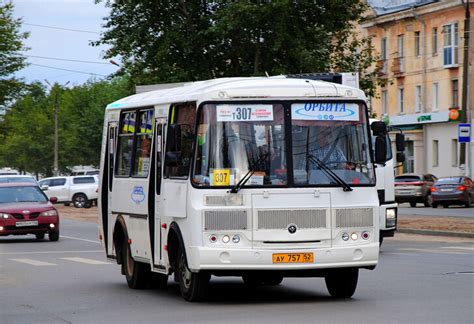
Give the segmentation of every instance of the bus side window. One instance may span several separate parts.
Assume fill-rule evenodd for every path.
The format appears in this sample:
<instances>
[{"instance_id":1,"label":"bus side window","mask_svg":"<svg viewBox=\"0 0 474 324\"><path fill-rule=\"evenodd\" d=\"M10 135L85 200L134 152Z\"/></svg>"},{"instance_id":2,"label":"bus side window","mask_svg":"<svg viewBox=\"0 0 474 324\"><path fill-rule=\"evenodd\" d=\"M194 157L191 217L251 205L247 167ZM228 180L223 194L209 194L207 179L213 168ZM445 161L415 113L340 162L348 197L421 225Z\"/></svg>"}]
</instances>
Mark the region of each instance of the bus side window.
<instances>
[{"instance_id":1,"label":"bus side window","mask_svg":"<svg viewBox=\"0 0 474 324\"><path fill-rule=\"evenodd\" d=\"M153 133L153 110L147 110L138 112L138 127L136 131L136 145L134 154L135 160L133 166L133 170L132 177L147 177L149 172L150 166L151 145Z\"/></svg>"},{"instance_id":2,"label":"bus side window","mask_svg":"<svg viewBox=\"0 0 474 324\"><path fill-rule=\"evenodd\" d=\"M120 127L119 132L117 150L117 157L115 174L118 176L129 177L131 169L132 163L133 142L135 130L136 116L136 112L134 111L124 112L121 115Z\"/></svg>"},{"instance_id":3,"label":"bus side window","mask_svg":"<svg viewBox=\"0 0 474 324\"><path fill-rule=\"evenodd\" d=\"M181 178L189 176L190 163L191 163L192 150L195 137L195 129L196 107L196 103L185 103L183 104L176 104L171 107L168 127L168 131L172 125L176 125L175 129L180 132L175 138L180 142L175 146L179 148L179 151L174 151L175 149L169 145L171 141L167 138L166 144L165 167L164 173L165 177L177 177ZM170 134L169 130L167 133Z\"/></svg>"}]
</instances>

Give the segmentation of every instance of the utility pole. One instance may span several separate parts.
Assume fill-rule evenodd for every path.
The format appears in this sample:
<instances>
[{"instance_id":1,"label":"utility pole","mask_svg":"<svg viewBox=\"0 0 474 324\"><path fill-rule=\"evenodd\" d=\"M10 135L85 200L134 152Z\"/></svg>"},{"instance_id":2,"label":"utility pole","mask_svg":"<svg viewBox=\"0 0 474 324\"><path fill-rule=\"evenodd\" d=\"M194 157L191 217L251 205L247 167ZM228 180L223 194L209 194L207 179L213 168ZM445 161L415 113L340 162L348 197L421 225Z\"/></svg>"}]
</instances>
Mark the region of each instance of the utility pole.
<instances>
[{"instance_id":1,"label":"utility pole","mask_svg":"<svg viewBox=\"0 0 474 324\"><path fill-rule=\"evenodd\" d=\"M469 80L469 52L470 48L469 44L470 40L470 8L469 1L463 1L462 2L464 6L465 11L464 28L464 35L463 58L463 75L462 104L462 108L461 123L470 123L470 111L468 94ZM470 159L470 143L460 143L460 165L464 164L465 168L465 175L469 176L471 172Z\"/></svg>"},{"instance_id":2,"label":"utility pole","mask_svg":"<svg viewBox=\"0 0 474 324\"><path fill-rule=\"evenodd\" d=\"M54 89L53 87L46 79L45 81L50 87L52 92L54 90L54 152L53 171L53 175L58 177L59 173L58 157L59 145L58 122L59 108L58 89ZM70 83L69 82L68 80L64 86L65 86Z\"/></svg>"}]
</instances>

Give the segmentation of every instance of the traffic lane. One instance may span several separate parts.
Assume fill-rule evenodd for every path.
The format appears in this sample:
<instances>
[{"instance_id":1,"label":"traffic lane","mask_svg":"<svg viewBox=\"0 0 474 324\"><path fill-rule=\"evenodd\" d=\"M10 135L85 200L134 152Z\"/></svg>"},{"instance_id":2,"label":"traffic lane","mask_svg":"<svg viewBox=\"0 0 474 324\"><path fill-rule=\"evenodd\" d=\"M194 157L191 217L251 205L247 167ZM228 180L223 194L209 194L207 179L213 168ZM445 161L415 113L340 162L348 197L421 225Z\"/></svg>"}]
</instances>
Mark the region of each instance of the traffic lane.
<instances>
[{"instance_id":1,"label":"traffic lane","mask_svg":"<svg viewBox=\"0 0 474 324\"><path fill-rule=\"evenodd\" d=\"M464 217L474 217L474 207L467 208L462 206L451 206L447 208L442 208L422 207L420 204L416 207L407 207L410 205L405 203L403 204L399 204L398 211L399 215L405 216L405 215L436 216L441 216Z\"/></svg>"},{"instance_id":2,"label":"traffic lane","mask_svg":"<svg viewBox=\"0 0 474 324\"><path fill-rule=\"evenodd\" d=\"M361 270L358 288L352 300L334 300L329 297L322 278L284 279L282 286L251 289L244 285L240 278L212 278L209 289L210 300L197 304L186 303L179 295L179 287L170 278L168 290L132 290L128 288L117 264L89 264L72 261L79 258L100 261L105 259L102 251L82 252L84 248L97 249L98 244L75 239L62 239L55 245L66 248L75 247L75 251L55 251L42 255L39 260L52 265L38 266L19 262L11 259L36 259L37 254L25 255L0 254L1 273L8 273L7 280L2 282L1 307L2 323L109 322L123 323L128 322L223 322L298 322L302 321L357 322L403 321L408 322L470 322L472 318L472 275L462 273L472 270L472 241L431 242L402 240L395 238L384 243L379 266L373 271ZM86 228L92 228L85 221L70 228L65 222L65 230L76 237ZM44 251L45 244L30 241L28 248L34 253ZM5 244L9 251L15 244Z\"/></svg>"}]
</instances>

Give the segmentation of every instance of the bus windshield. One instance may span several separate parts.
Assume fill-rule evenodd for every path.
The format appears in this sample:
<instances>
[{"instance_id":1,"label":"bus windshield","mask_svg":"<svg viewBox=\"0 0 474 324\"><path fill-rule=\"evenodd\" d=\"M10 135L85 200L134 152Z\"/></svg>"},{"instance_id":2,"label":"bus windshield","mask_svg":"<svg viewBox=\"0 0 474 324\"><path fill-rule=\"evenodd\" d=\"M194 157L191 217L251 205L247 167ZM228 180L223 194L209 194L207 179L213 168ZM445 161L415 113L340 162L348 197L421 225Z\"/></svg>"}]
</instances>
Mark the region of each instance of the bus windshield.
<instances>
[{"instance_id":1,"label":"bus windshield","mask_svg":"<svg viewBox=\"0 0 474 324\"><path fill-rule=\"evenodd\" d=\"M245 175L252 174L249 179L244 186L337 186L366 185L374 183L373 169L369 161L369 147L364 105L352 104L345 106L334 105L333 109L340 110L353 111L349 117L345 117L337 112L328 113L329 106L317 106L324 103L294 103L287 107L279 103L263 103L242 104L204 104L198 111L197 141L194 168L192 179L195 186L228 187L235 186ZM292 170L288 172L289 164L287 159L291 159ZM326 113L321 113L318 109L325 109ZM290 113L292 118L284 119ZM290 131L292 138L287 138Z\"/></svg>"}]
</instances>

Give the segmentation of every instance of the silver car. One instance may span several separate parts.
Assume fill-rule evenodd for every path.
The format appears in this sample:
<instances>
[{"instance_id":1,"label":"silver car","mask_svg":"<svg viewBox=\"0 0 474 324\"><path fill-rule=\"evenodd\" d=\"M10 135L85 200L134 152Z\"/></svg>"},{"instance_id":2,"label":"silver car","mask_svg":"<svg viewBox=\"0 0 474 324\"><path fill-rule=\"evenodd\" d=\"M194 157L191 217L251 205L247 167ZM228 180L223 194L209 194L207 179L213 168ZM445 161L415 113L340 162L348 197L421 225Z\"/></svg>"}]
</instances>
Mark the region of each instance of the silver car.
<instances>
[{"instance_id":1,"label":"silver car","mask_svg":"<svg viewBox=\"0 0 474 324\"><path fill-rule=\"evenodd\" d=\"M397 203L402 203L409 202L411 207L416 207L416 203L423 203L425 207L430 207L432 204L432 200L431 193L430 189L434 183L437 179L434 175L430 174L403 174L395 177L395 199Z\"/></svg>"}]
</instances>

